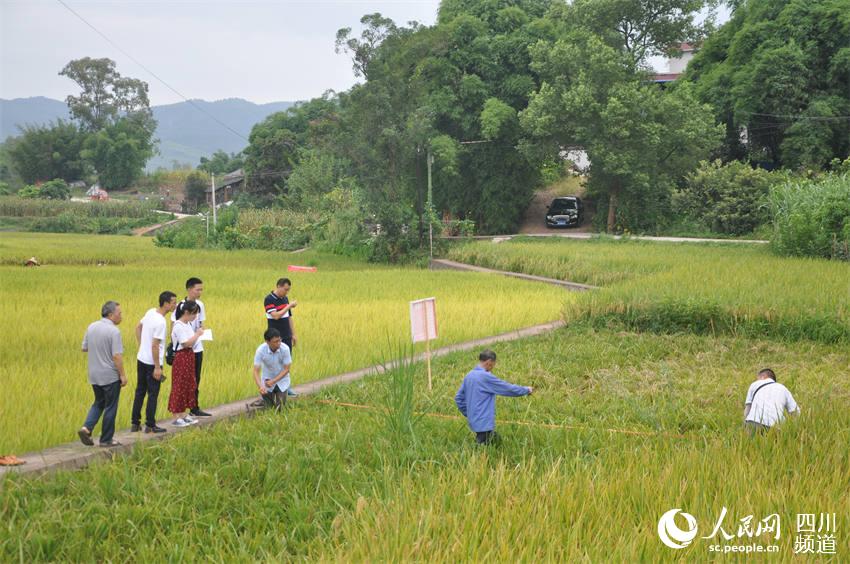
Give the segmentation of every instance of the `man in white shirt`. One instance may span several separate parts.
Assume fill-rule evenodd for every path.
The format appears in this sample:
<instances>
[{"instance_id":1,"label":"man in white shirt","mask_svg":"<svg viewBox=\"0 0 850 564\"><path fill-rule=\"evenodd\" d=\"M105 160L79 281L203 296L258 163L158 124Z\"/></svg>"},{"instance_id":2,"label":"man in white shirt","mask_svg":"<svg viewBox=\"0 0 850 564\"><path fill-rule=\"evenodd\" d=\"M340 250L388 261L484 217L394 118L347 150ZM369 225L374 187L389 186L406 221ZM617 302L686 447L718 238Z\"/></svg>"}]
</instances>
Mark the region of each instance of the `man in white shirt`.
<instances>
[{"instance_id":1,"label":"man in white shirt","mask_svg":"<svg viewBox=\"0 0 850 564\"><path fill-rule=\"evenodd\" d=\"M205 307L200 298L205 288L201 279L193 276L186 281L186 288L187 294L186 298L177 304L177 307L172 315L172 322L176 321L180 316L181 312L181 306L186 300L191 300L197 303L199 307L199 312L194 321L189 324L194 331L198 329L204 329L204 323L206 319L205 312ZM197 385L196 392L196 400L199 396L199 391L204 352L203 340L198 339L193 346L193 350L195 354L195 377ZM198 401L197 406L190 411L191 415L198 417L208 417L212 415L200 409L200 402Z\"/></svg>"},{"instance_id":2,"label":"man in white shirt","mask_svg":"<svg viewBox=\"0 0 850 564\"><path fill-rule=\"evenodd\" d=\"M135 329L137 340L140 344L137 356L137 384L131 419L131 432L141 431L141 410L147 395L147 402L145 426L145 433L163 433L167 430L156 425L156 407L161 383L164 379L162 369L163 365L167 324L165 316L176 308L176 294L166 290L159 295L159 307L148 310Z\"/></svg>"},{"instance_id":3,"label":"man in white shirt","mask_svg":"<svg viewBox=\"0 0 850 564\"><path fill-rule=\"evenodd\" d=\"M800 409L789 390L783 385L776 381L776 376L773 370L769 368L764 368L758 372L757 380L750 385L745 401L744 415L745 427L752 436L757 432L761 433L766 431L776 424L784 420L786 411L794 416L799 415Z\"/></svg>"}]
</instances>

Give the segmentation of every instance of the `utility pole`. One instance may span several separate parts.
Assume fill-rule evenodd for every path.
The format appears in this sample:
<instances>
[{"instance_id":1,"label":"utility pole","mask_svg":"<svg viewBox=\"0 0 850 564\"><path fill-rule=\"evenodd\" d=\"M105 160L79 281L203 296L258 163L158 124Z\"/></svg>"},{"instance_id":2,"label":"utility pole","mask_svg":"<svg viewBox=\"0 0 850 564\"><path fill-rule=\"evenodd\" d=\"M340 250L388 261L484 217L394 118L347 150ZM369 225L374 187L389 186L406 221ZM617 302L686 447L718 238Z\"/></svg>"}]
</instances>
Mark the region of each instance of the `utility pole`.
<instances>
[{"instance_id":1,"label":"utility pole","mask_svg":"<svg viewBox=\"0 0 850 564\"><path fill-rule=\"evenodd\" d=\"M212 190L212 203L213 223L214 231L216 230L217 224L216 201L216 193L215 178L215 174L213 173L211 174Z\"/></svg>"},{"instance_id":2,"label":"utility pole","mask_svg":"<svg viewBox=\"0 0 850 564\"><path fill-rule=\"evenodd\" d=\"M433 205L432 180L432 171L433 157L429 143L427 150L427 154L426 158L427 162L427 179L428 183L427 204L426 203L429 231L429 255L431 260L433 260L433 223L432 219Z\"/></svg>"}]
</instances>

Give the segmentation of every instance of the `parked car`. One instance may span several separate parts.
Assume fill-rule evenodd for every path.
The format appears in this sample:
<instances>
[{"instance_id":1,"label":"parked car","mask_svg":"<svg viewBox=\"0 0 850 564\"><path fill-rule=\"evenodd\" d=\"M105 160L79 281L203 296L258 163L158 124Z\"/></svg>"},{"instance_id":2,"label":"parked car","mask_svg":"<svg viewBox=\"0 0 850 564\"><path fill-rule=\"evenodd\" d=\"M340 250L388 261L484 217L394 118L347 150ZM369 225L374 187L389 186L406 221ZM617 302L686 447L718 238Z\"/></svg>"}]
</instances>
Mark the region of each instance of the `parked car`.
<instances>
[{"instance_id":1,"label":"parked car","mask_svg":"<svg viewBox=\"0 0 850 564\"><path fill-rule=\"evenodd\" d=\"M550 205L546 214L546 223L547 227L563 227L580 226L584 219L584 213L583 204L580 198L575 196L569 196L555 198Z\"/></svg>"}]
</instances>

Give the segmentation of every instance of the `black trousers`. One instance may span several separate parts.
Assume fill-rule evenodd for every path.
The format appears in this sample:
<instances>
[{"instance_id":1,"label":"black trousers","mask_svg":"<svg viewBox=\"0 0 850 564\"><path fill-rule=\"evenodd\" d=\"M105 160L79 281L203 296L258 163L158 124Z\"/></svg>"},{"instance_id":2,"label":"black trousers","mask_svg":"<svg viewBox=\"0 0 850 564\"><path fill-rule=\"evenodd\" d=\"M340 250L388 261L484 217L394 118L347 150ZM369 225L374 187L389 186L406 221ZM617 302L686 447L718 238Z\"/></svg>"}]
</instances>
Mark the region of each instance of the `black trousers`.
<instances>
[{"instance_id":1,"label":"black trousers","mask_svg":"<svg viewBox=\"0 0 850 564\"><path fill-rule=\"evenodd\" d=\"M141 423L141 410L147 395L147 404L145 414L145 426L152 427L156 425L156 414L157 404L161 383L153 377L155 367L137 360L137 383L132 410L131 419L132 424L137 425Z\"/></svg>"},{"instance_id":2,"label":"black trousers","mask_svg":"<svg viewBox=\"0 0 850 564\"><path fill-rule=\"evenodd\" d=\"M84 427L92 433L102 414L103 418L100 440L100 444L109 444L113 438L115 427L115 421L121 389L120 380L107 385L92 385L94 396L94 401L85 420Z\"/></svg>"},{"instance_id":3,"label":"black trousers","mask_svg":"<svg viewBox=\"0 0 850 564\"><path fill-rule=\"evenodd\" d=\"M483 432L476 432L476 443L479 444L488 445L493 443L499 438L495 431L485 431Z\"/></svg>"},{"instance_id":4,"label":"black trousers","mask_svg":"<svg viewBox=\"0 0 850 564\"><path fill-rule=\"evenodd\" d=\"M199 390L201 378L201 372L203 360L203 351L195 352L195 377L197 386L195 394L196 396L196 404L200 410L199 397Z\"/></svg>"},{"instance_id":5,"label":"black trousers","mask_svg":"<svg viewBox=\"0 0 850 564\"><path fill-rule=\"evenodd\" d=\"M289 336L282 336L281 340L290 349L290 353L292 353L293 346L292 342L292 338L290 334Z\"/></svg>"},{"instance_id":6,"label":"black trousers","mask_svg":"<svg viewBox=\"0 0 850 564\"><path fill-rule=\"evenodd\" d=\"M263 400L267 408L274 408L277 412L286 407L287 396L287 392L280 390L279 386L275 385L274 389L265 394L262 394Z\"/></svg>"}]
</instances>

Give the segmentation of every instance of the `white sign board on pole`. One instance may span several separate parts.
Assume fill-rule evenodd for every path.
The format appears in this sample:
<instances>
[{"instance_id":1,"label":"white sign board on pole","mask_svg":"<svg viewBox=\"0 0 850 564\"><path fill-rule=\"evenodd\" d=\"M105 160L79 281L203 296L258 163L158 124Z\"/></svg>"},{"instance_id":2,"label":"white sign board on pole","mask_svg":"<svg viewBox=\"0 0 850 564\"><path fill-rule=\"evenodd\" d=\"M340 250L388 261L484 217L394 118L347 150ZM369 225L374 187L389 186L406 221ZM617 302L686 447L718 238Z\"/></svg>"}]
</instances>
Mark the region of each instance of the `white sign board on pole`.
<instances>
[{"instance_id":1,"label":"white sign board on pole","mask_svg":"<svg viewBox=\"0 0 850 564\"><path fill-rule=\"evenodd\" d=\"M430 340L437 338L437 323L435 301L433 297L410 302L410 309L411 331L413 343L424 341L426 346L426 357L428 380L428 389L432 391L432 380L430 346Z\"/></svg>"},{"instance_id":2,"label":"white sign board on pole","mask_svg":"<svg viewBox=\"0 0 850 564\"><path fill-rule=\"evenodd\" d=\"M427 342L437 338L437 323L435 303L435 297L410 302L410 311L411 331L413 343L422 342Z\"/></svg>"}]
</instances>

